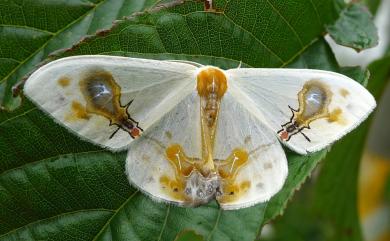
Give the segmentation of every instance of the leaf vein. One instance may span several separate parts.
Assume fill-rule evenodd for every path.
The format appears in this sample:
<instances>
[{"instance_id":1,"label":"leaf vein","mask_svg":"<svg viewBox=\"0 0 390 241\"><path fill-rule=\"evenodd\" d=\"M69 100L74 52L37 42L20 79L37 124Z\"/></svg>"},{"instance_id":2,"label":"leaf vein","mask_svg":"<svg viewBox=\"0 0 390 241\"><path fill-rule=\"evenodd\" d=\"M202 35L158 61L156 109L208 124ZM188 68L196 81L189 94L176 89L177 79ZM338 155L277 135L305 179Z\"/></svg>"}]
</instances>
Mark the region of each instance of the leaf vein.
<instances>
[{"instance_id":1,"label":"leaf vein","mask_svg":"<svg viewBox=\"0 0 390 241\"><path fill-rule=\"evenodd\" d=\"M250 32L238 24L232 19L228 16L223 13L223 14L226 18L228 20L236 26L251 36L260 44L270 53L276 57L281 63L284 63L283 59L273 51L265 44L259 39Z\"/></svg>"},{"instance_id":2,"label":"leaf vein","mask_svg":"<svg viewBox=\"0 0 390 241\"><path fill-rule=\"evenodd\" d=\"M157 241L160 241L162 237L165 227L167 223L170 211L171 204L170 206L169 204L166 212L166 215L164 221L160 234Z\"/></svg>"},{"instance_id":3,"label":"leaf vein","mask_svg":"<svg viewBox=\"0 0 390 241\"><path fill-rule=\"evenodd\" d=\"M271 7L274 12L280 16L280 17L292 31L302 47L303 47L304 44L303 43L297 32L293 27L287 20L272 3L268 0L265 1L271 6Z\"/></svg>"},{"instance_id":4,"label":"leaf vein","mask_svg":"<svg viewBox=\"0 0 390 241\"><path fill-rule=\"evenodd\" d=\"M50 31L37 28L25 25L21 25L5 24L0 24L0 27L18 28L21 28L34 31L36 32L40 32L45 33L49 35L53 35L55 34L54 32L50 32Z\"/></svg>"},{"instance_id":5,"label":"leaf vein","mask_svg":"<svg viewBox=\"0 0 390 241\"><path fill-rule=\"evenodd\" d=\"M137 194L140 192L137 189L136 191L129 196L129 197L122 205L117 208L119 209L114 210L113 214L110 218L103 226L100 231L96 235L93 239L95 241L103 232L111 222L113 219L124 206Z\"/></svg>"},{"instance_id":6,"label":"leaf vein","mask_svg":"<svg viewBox=\"0 0 390 241\"><path fill-rule=\"evenodd\" d=\"M216 220L212 230L211 231L207 239L207 241L210 241L213 235L217 228L220 218L222 211L221 207L218 212Z\"/></svg>"}]
</instances>

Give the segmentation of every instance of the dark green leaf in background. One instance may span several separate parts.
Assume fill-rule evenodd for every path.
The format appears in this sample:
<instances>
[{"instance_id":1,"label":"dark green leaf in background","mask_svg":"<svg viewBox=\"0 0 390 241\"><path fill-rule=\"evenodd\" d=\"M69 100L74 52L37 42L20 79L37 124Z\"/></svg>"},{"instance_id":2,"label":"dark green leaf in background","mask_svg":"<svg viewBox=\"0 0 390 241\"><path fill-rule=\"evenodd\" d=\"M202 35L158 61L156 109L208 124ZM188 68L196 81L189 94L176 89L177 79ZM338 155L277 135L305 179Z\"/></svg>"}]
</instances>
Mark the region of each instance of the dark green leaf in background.
<instances>
[{"instance_id":1,"label":"dark green leaf in background","mask_svg":"<svg viewBox=\"0 0 390 241\"><path fill-rule=\"evenodd\" d=\"M183 232L179 233L175 240L173 241L204 241L204 238L200 235L196 234L193 230L184 230Z\"/></svg>"},{"instance_id":2,"label":"dark green leaf in background","mask_svg":"<svg viewBox=\"0 0 390 241\"><path fill-rule=\"evenodd\" d=\"M54 236L56 240L173 240L181 231L190 229L201 235L207 240L254 240L260 233L262 225L281 213L294 192L310 174L319 161L325 156L326 150L307 156L300 156L287 150L289 163L289 175L283 190L268 202L237 211L221 211L215 202L198 208L182 208L154 202L130 187L124 173L124 162L126 153L110 153L79 139L60 126L25 99L21 108L12 113L0 113L0 240L17 240L23 237L31 239L47 239ZM134 15L127 20L118 22L111 30L87 38L65 52L57 52L55 58L85 54L106 54L159 59L182 59L229 68L237 67L242 60L244 66L259 67L279 67L312 68L341 71L338 66L328 46L320 36L330 24L336 21L343 6L342 1L320 0L303 1L249 0L216 1L223 13L203 13L203 3L193 1L171 8ZM107 1L97 1L94 6L84 1L59 1L55 2L70 11L68 4L77 9L70 16L76 16L74 20L70 20L63 25L69 26L48 41L44 32L36 41L35 48L18 59L23 65L15 65L4 71L5 75L0 92L7 107L14 107L18 101L11 100L10 86L33 68L52 51L62 47L67 47L82 36L98 29L101 21L107 24L118 15L124 15L132 8L123 8L115 14L111 12L111 6L130 6L134 1ZM51 3L39 4L35 1L24 1L30 5L34 3L43 10L52 7ZM5 11L10 4L0 4L0 12ZM9 56L4 57L9 61L15 53L9 51ZM45 31L59 31L46 27ZM104 21L106 14L111 17Z\"/></svg>"},{"instance_id":3,"label":"dark green leaf in background","mask_svg":"<svg viewBox=\"0 0 390 241\"><path fill-rule=\"evenodd\" d=\"M376 15L378 9L382 1L380 0L365 0L363 1L373 15Z\"/></svg>"},{"instance_id":4,"label":"dark green leaf in background","mask_svg":"<svg viewBox=\"0 0 390 241\"><path fill-rule=\"evenodd\" d=\"M372 16L368 10L364 5L356 4L352 4L341 12L340 17L335 24L328 26L327 29L330 35L338 44L353 48L358 51L376 46L378 43L378 36L376 27L372 20Z\"/></svg>"}]
</instances>

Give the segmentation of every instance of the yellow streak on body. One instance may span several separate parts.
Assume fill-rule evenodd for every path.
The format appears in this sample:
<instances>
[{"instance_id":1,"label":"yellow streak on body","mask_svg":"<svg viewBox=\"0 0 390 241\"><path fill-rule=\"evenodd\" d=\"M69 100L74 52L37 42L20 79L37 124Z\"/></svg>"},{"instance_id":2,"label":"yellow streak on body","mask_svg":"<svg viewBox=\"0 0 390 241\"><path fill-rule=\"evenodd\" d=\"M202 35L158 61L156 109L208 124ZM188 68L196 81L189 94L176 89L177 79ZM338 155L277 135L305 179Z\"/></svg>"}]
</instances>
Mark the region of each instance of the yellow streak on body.
<instances>
[{"instance_id":1,"label":"yellow streak on body","mask_svg":"<svg viewBox=\"0 0 390 241\"><path fill-rule=\"evenodd\" d=\"M201 159L191 158L185 155L182 145L174 144L167 147L165 155L175 172L175 176L170 178L167 174L160 176L160 183L164 191L170 196L177 200L188 201L184 191L187 179L193 172L197 172L206 178L216 174L221 178L223 195L216 198L222 203L232 202L242 196L251 186L251 182L247 180L237 183L236 178L240 169L248 162L249 154L244 149L236 148L226 160L220 161L214 160L214 145L219 109L221 100L227 89L227 82L226 77L222 70L212 67L206 67L197 74L197 90L200 97L200 102L202 149L202 155ZM168 139L170 135L166 133ZM248 141L251 141L249 136Z\"/></svg>"},{"instance_id":2,"label":"yellow streak on body","mask_svg":"<svg viewBox=\"0 0 390 241\"><path fill-rule=\"evenodd\" d=\"M217 164L218 173L222 180L223 185L222 196L218 197L218 201L221 203L227 203L232 202L240 198L244 194L245 194L250 187L252 183L248 180L243 181L239 183L236 180L239 170L248 163L249 154L244 149L238 148L233 150L232 154L225 160L218 163Z\"/></svg>"},{"instance_id":3,"label":"yellow streak on body","mask_svg":"<svg viewBox=\"0 0 390 241\"><path fill-rule=\"evenodd\" d=\"M201 118L201 124L202 150L203 172L208 173L216 173L213 157L214 142L220 103L222 98L226 92L227 88L227 79L222 70L214 67L205 67L198 72L197 79L197 89L201 104L200 108Z\"/></svg>"},{"instance_id":4,"label":"yellow streak on body","mask_svg":"<svg viewBox=\"0 0 390 241\"><path fill-rule=\"evenodd\" d=\"M193 171L198 169L194 161L190 158L186 156L184 152L182 147L178 144L173 144L166 148L165 156L170 163L173 168L174 168L175 174L173 178L168 176L166 174L160 177L160 183L162 187L164 192L168 195L177 200L184 201L186 200L186 196L184 194L184 190L186 183L187 178L191 173Z\"/></svg>"}]
</instances>

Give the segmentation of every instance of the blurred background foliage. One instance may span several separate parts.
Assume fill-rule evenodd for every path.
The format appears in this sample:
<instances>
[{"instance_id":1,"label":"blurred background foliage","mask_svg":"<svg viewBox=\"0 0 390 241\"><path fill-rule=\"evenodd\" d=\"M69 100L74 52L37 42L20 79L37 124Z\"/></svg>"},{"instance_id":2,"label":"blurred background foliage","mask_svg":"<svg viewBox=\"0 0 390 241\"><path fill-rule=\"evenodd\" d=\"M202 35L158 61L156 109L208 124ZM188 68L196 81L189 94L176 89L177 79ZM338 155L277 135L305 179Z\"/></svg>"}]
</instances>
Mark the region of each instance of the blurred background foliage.
<instances>
[{"instance_id":1,"label":"blurred background foliage","mask_svg":"<svg viewBox=\"0 0 390 241\"><path fill-rule=\"evenodd\" d=\"M66 240L197 240L314 240L389 241L390 158L388 116L386 105L390 99L390 91L384 91L390 74L389 22L390 0L356 1L346 3L340 0L282 1L263 0L220 0L214 1L218 13L204 13L202 1L187 1L183 5L180 1L134 0L52 0L48 1L28 0L1 0L0 5L0 127L0 240L39 240L43 239ZM105 54L162 59L185 59L227 68L236 67L241 60L246 67L270 67L315 68L336 71L347 75L366 85L380 103L375 115L332 147L329 153L325 150L304 158L288 151L289 176L284 189L269 202L238 211L222 212L214 203L195 209L184 209L153 202L129 186L123 172L125 153L110 153L80 140L57 125L28 101L14 95L13 87L38 66L53 59L77 54ZM379 32L378 38L369 10L374 16ZM159 4L166 4L167 9L158 8ZM126 18L112 26L112 21Z\"/></svg>"}]
</instances>

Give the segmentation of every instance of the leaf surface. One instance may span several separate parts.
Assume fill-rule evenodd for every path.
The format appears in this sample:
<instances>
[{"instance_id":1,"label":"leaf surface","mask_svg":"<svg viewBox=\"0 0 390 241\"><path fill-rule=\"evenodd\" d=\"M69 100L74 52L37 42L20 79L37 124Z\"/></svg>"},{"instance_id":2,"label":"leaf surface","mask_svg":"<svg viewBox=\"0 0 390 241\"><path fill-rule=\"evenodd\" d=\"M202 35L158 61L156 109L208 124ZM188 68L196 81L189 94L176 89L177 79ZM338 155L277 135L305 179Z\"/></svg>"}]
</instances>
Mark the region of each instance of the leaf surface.
<instances>
[{"instance_id":1,"label":"leaf surface","mask_svg":"<svg viewBox=\"0 0 390 241\"><path fill-rule=\"evenodd\" d=\"M327 27L327 30L336 43L349 47L353 48L358 51L376 46L378 43L378 33L371 14L365 6L360 4L352 4L342 11L339 18L336 23Z\"/></svg>"},{"instance_id":2,"label":"leaf surface","mask_svg":"<svg viewBox=\"0 0 390 241\"><path fill-rule=\"evenodd\" d=\"M192 229L207 240L254 240L261 230L262 225L281 213L294 192L310 174L313 169L327 152L323 151L307 156L300 156L287 150L289 163L289 175L283 190L270 201L253 207L236 211L221 211L215 202L198 208L182 208L154 202L130 186L124 173L124 164L126 153L110 153L79 139L57 124L26 99L21 108L12 113L1 113L0 118L0 240L17 239L29 233L33 239L45 239L54 235L83 240L172 240L184 230ZM131 16L128 20L117 22L112 29L84 39L79 43L66 51L58 52L54 58L86 54L106 54L159 59L178 59L194 61L226 68L235 68L242 62L245 67L279 67L312 68L340 71L332 53L321 37L326 25L332 24L338 17L341 5L330 0L292 1L258 0L232 1L216 1L217 7L223 11L218 13L204 13L202 3L195 1Z\"/></svg>"}]
</instances>

